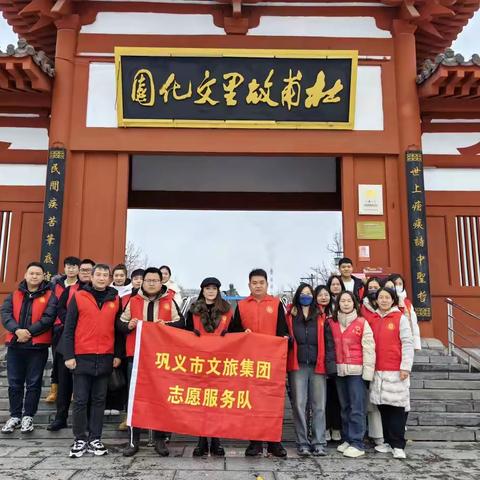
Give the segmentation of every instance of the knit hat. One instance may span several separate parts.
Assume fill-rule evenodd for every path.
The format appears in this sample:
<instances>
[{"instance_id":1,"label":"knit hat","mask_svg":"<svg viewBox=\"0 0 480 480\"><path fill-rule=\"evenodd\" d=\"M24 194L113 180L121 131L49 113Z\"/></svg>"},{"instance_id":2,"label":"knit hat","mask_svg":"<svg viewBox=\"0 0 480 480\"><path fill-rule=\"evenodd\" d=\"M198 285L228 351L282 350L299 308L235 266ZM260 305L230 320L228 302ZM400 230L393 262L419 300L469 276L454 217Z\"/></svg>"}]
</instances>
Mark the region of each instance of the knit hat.
<instances>
[{"instance_id":1,"label":"knit hat","mask_svg":"<svg viewBox=\"0 0 480 480\"><path fill-rule=\"evenodd\" d=\"M215 287L220 288L221 284L221 283L217 278L213 277L206 277L201 283L200 288L202 289L207 286L212 285L217 286Z\"/></svg>"}]
</instances>

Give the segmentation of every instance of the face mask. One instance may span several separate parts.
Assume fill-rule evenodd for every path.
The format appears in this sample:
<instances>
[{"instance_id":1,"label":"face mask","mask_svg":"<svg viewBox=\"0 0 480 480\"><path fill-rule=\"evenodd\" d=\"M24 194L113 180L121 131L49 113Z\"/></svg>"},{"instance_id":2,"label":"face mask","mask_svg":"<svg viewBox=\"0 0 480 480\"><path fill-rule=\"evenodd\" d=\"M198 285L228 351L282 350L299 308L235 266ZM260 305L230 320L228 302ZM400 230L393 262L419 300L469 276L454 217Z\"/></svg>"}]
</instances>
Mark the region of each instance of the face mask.
<instances>
[{"instance_id":1,"label":"face mask","mask_svg":"<svg viewBox=\"0 0 480 480\"><path fill-rule=\"evenodd\" d=\"M375 291L370 291L367 293L367 297L370 302L372 302L376 300L377 292Z\"/></svg>"},{"instance_id":2,"label":"face mask","mask_svg":"<svg viewBox=\"0 0 480 480\"><path fill-rule=\"evenodd\" d=\"M406 293L403 288L404 287L396 286L395 288L396 292L400 299L406 297Z\"/></svg>"},{"instance_id":3,"label":"face mask","mask_svg":"<svg viewBox=\"0 0 480 480\"><path fill-rule=\"evenodd\" d=\"M308 306L312 304L313 300L313 296L309 295L300 294L299 301L300 305L304 306Z\"/></svg>"}]
</instances>

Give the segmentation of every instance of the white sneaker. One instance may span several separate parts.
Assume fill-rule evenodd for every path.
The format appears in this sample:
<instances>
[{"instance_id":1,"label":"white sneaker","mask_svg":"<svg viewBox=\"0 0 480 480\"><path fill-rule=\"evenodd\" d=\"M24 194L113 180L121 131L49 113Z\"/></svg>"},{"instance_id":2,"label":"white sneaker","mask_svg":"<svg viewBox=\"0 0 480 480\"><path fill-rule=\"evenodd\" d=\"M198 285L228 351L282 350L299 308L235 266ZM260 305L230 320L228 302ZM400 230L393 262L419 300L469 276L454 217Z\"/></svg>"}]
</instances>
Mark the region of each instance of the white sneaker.
<instances>
[{"instance_id":1,"label":"white sneaker","mask_svg":"<svg viewBox=\"0 0 480 480\"><path fill-rule=\"evenodd\" d=\"M88 442L87 449L87 453L92 453L97 456L102 456L106 454L108 454L108 450L103 444L99 439Z\"/></svg>"},{"instance_id":2,"label":"white sneaker","mask_svg":"<svg viewBox=\"0 0 480 480\"><path fill-rule=\"evenodd\" d=\"M69 455L70 458L78 458L82 457L85 452L86 454L87 448L87 442L86 442L82 440L75 440L74 443L71 448Z\"/></svg>"},{"instance_id":3,"label":"white sneaker","mask_svg":"<svg viewBox=\"0 0 480 480\"><path fill-rule=\"evenodd\" d=\"M111 410L107 409L104 410L104 415L107 416L111 415Z\"/></svg>"},{"instance_id":4,"label":"white sneaker","mask_svg":"<svg viewBox=\"0 0 480 480\"><path fill-rule=\"evenodd\" d=\"M344 442L338 446L337 449L338 452L343 453L347 450L350 446L348 442Z\"/></svg>"},{"instance_id":5,"label":"white sneaker","mask_svg":"<svg viewBox=\"0 0 480 480\"><path fill-rule=\"evenodd\" d=\"M338 442L336 441L341 441L341 434L340 430L332 430L331 438L332 440Z\"/></svg>"},{"instance_id":6,"label":"white sneaker","mask_svg":"<svg viewBox=\"0 0 480 480\"><path fill-rule=\"evenodd\" d=\"M404 449L396 448L394 448L393 451L393 457L399 459L404 459L406 458L406 454Z\"/></svg>"},{"instance_id":7,"label":"white sneaker","mask_svg":"<svg viewBox=\"0 0 480 480\"><path fill-rule=\"evenodd\" d=\"M21 421L21 433L25 433L32 432L34 429L33 418L30 416L24 416Z\"/></svg>"},{"instance_id":8,"label":"white sneaker","mask_svg":"<svg viewBox=\"0 0 480 480\"><path fill-rule=\"evenodd\" d=\"M6 434L11 433L17 428L19 428L22 422L20 418L18 417L10 417L6 422L4 426L2 427L1 432Z\"/></svg>"},{"instance_id":9,"label":"white sneaker","mask_svg":"<svg viewBox=\"0 0 480 480\"><path fill-rule=\"evenodd\" d=\"M326 442L330 442L332 440L330 431L328 428L325 433L325 438Z\"/></svg>"},{"instance_id":10,"label":"white sneaker","mask_svg":"<svg viewBox=\"0 0 480 480\"><path fill-rule=\"evenodd\" d=\"M115 415L120 415L120 411L115 409L111 409L113 410L110 410L110 415L117 416Z\"/></svg>"},{"instance_id":11,"label":"white sneaker","mask_svg":"<svg viewBox=\"0 0 480 480\"><path fill-rule=\"evenodd\" d=\"M344 456L346 457L353 458L357 458L361 456L365 455L365 451L358 449L357 448L353 446L349 446L343 453Z\"/></svg>"},{"instance_id":12,"label":"white sneaker","mask_svg":"<svg viewBox=\"0 0 480 480\"><path fill-rule=\"evenodd\" d=\"M391 453L392 451L392 449L389 444L385 443L384 444L378 445L377 444L374 448L376 452L381 453Z\"/></svg>"}]
</instances>

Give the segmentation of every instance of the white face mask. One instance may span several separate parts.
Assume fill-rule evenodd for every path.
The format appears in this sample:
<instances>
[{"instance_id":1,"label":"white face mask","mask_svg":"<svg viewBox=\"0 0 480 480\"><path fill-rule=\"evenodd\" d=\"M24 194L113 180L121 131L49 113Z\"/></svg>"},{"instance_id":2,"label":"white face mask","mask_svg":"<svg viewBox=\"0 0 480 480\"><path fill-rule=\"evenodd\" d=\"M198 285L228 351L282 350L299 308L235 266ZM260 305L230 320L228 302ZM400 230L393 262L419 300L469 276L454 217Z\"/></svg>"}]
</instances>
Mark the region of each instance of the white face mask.
<instances>
[{"instance_id":1,"label":"white face mask","mask_svg":"<svg viewBox=\"0 0 480 480\"><path fill-rule=\"evenodd\" d=\"M402 286L396 286L395 288L397 295L401 298L402 298L406 297L406 293Z\"/></svg>"}]
</instances>

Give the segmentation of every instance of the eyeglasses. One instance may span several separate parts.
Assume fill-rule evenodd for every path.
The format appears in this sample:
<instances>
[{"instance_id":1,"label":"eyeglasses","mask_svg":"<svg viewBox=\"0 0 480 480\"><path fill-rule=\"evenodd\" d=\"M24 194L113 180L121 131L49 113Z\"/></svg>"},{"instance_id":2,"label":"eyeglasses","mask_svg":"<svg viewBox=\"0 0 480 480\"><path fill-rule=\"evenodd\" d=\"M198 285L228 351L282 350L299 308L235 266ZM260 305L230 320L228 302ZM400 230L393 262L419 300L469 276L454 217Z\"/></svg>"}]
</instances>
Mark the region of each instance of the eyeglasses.
<instances>
[{"instance_id":1,"label":"eyeglasses","mask_svg":"<svg viewBox=\"0 0 480 480\"><path fill-rule=\"evenodd\" d=\"M161 282L161 281L156 279L150 280L150 279L148 280L144 280L144 283L152 284L156 284Z\"/></svg>"}]
</instances>

